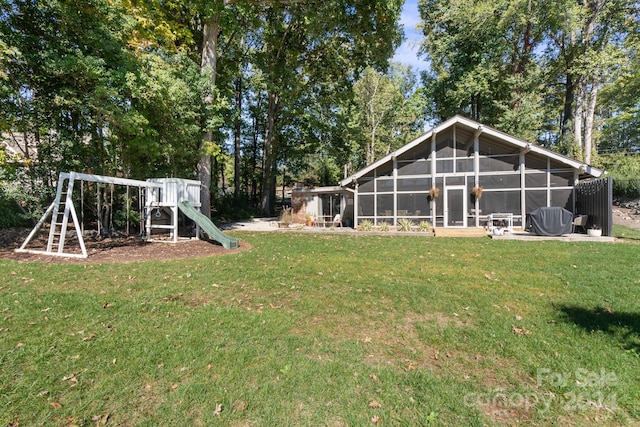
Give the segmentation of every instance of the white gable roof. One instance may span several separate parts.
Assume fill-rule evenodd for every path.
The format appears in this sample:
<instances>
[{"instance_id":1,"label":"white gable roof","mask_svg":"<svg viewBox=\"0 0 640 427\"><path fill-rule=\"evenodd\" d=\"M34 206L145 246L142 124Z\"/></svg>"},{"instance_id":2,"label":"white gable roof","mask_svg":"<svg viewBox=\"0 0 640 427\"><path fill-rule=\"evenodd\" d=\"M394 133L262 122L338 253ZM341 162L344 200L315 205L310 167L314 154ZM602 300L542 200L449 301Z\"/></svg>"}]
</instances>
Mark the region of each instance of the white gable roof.
<instances>
[{"instance_id":1,"label":"white gable roof","mask_svg":"<svg viewBox=\"0 0 640 427\"><path fill-rule=\"evenodd\" d=\"M508 144L540 154L544 156L560 162L570 167L581 171L594 177L598 177L605 173L605 171L571 158L565 156L553 151L512 136L493 128L481 124L473 120L457 115L437 126L400 148L394 151L377 161L369 165L352 175L340 181L340 186L346 186L378 167L390 161L394 158L430 139L435 135L455 125L461 125L473 131L479 130L484 134L492 136Z\"/></svg>"}]
</instances>

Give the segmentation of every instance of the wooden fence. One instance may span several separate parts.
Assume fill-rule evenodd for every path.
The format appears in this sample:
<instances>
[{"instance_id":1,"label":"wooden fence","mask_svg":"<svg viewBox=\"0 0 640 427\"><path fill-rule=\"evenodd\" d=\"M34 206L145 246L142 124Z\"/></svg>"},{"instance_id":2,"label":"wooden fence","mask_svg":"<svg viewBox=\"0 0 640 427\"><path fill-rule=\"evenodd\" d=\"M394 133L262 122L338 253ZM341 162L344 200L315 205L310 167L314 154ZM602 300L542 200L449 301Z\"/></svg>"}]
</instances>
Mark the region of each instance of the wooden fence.
<instances>
[{"instance_id":1,"label":"wooden fence","mask_svg":"<svg viewBox=\"0 0 640 427\"><path fill-rule=\"evenodd\" d=\"M603 236L612 236L612 205L613 183L611 177L606 177L580 182L575 187L575 204L576 210L575 214L580 215L588 215L588 219L587 228L601 227Z\"/></svg>"}]
</instances>

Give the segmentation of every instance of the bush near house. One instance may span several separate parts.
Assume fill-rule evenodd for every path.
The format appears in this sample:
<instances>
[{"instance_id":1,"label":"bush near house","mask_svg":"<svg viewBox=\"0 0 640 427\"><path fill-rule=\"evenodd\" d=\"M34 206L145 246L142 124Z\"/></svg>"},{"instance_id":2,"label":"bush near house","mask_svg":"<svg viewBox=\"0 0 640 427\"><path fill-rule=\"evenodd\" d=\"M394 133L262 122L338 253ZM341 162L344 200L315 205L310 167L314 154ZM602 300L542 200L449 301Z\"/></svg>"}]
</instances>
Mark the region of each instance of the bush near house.
<instances>
[{"instance_id":1,"label":"bush near house","mask_svg":"<svg viewBox=\"0 0 640 427\"><path fill-rule=\"evenodd\" d=\"M613 179L613 193L615 197L631 197L633 198L640 197L640 154L617 153L606 156L602 156L598 158L599 167L607 170Z\"/></svg>"}]
</instances>

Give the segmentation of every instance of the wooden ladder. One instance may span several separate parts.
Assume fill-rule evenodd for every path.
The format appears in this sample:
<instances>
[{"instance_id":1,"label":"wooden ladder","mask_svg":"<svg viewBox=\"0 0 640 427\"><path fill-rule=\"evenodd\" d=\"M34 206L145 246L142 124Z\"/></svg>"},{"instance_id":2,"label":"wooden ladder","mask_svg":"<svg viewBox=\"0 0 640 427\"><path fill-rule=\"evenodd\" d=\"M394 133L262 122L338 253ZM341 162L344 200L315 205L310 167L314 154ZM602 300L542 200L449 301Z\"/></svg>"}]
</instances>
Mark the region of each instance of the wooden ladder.
<instances>
[{"instance_id":1,"label":"wooden ladder","mask_svg":"<svg viewBox=\"0 0 640 427\"><path fill-rule=\"evenodd\" d=\"M73 174L67 179L59 179L55 198L52 204L53 209L52 213L46 253L51 253L64 254L64 250L66 237L70 220L73 220L73 225L77 234L77 239L80 245L83 257L87 256L86 248L81 234L81 230L73 203L72 195L75 180Z\"/></svg>"},{"instance_id":2,"label":"wooden ladder","mask_svg":"<svg viewBox=\"0 0 640 427\"><path fill-rule=\"evenodd\" d=\"M87 253L83 238L81 229L73 203L72 194L74 181L77 175L73 172L69 174L61 173L58 182L55 199L47 209L19 249L16 249L17 252L27 252L32 253L87 258ZM34 250L26 248L46 221L51 214L51 222L46 250ZM73 222L73 224L82 253L64 253L65 239L70 218Z\"/></svg>"}]
</instances>

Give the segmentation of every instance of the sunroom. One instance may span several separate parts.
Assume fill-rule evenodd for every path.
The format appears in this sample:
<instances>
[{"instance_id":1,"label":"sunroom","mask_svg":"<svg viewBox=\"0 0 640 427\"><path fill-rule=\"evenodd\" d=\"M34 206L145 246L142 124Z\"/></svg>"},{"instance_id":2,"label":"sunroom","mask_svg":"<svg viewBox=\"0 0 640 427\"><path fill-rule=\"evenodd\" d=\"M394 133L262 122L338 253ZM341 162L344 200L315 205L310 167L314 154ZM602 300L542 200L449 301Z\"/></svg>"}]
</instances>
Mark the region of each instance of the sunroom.
<instances>
[{"instance_id":1,"label":"sunroom","mask_svg":"<svg viewBox=\"0 0 640 427\"><path fill-rule=\"evenodd\" d=\"M561 207L575 213L575 185L582 180L600 177L604 171L460 116L455 116L383 158L341 181L340 185L352 192L354 199L354 226L367 219L377 226L384 222L394 227L403 217L415 222L428 221L436 227L484 227L493 219L504 218L512 228L524 228L528 215L539 207Z\"/></svg>"}]
</instances>

